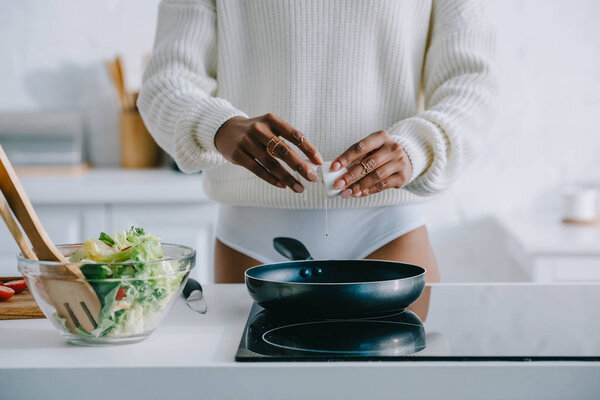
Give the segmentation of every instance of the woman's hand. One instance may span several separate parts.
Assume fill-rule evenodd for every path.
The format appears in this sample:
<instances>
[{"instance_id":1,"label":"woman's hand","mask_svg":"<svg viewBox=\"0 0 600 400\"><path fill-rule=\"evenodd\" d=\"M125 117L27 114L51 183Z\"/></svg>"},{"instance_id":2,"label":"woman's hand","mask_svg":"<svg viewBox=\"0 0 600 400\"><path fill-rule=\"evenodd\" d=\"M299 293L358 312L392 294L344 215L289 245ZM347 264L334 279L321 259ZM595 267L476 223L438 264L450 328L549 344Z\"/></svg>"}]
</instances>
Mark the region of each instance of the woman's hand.
<instances>
[{"instance_id":1,"label":"woman's hand","mask_svg":"<svg viewBox=\"0 0 600 400\"><path fill-rule=\"evenodd\" d=\"M306 179L313 182L317 181L318 177L315 170L311 167L293 150L280 138L285 138L303 152L314 163L319 165L323 163L322 157L316 148L305 138L303 134L278 117L272 114L267 114L256 118L234 117L225 122L219 129L215 137L215 145L224 158L232 163L246 168L265 181L280 188L290 187L295 193L302 193L304 188L280 163L276 158L282 159L293 171L299 172Z\"/></svg>"},{"instance_id":2,"label":"woman's hand","mask_svg":"<svg viewBox=\"0 0 600 400\"><path fill-rule=\"evenodd\" d=\"M337 179L334 184L335 189L342 190L342 198L362 197L376 193L389 188L400 188L407 184L412 174L412 167L408 157L400 145L385 131L378 131L353 145L332 162L330 171L334 172L346 166L349 171Z\"/></svg>"}]
</instances>

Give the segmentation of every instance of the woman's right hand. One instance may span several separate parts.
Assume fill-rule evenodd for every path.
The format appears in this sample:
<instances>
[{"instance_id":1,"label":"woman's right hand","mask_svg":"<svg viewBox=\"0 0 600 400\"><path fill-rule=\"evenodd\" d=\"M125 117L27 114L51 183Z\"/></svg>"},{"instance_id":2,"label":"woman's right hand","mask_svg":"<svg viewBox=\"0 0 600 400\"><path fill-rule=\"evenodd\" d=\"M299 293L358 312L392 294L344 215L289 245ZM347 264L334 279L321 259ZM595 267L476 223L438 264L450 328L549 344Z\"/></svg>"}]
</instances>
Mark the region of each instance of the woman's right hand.
<instances>
[{"instance_id":1,"label":"woman's right hand","mask_svg":"<svg viewBox=\"0 0 600 400\"><path fill-rule=\"evenodd\" d=\"M281 188L290 187L295 193L302 193L304 189L300 182L293 177L280 163L277 158L286 163L293 171L297 171L306 179L315 183L318 179L317 172L281 139L284 138L293 144L305 154L313 164L321 165L323 160L317 149L297 130L280 118L272 114L267 114L256 118L234 117L228 120L220 127L215 136L215 146L225 159L234 164L244 167L268 183Z\"/></svg>"}]
</instances>

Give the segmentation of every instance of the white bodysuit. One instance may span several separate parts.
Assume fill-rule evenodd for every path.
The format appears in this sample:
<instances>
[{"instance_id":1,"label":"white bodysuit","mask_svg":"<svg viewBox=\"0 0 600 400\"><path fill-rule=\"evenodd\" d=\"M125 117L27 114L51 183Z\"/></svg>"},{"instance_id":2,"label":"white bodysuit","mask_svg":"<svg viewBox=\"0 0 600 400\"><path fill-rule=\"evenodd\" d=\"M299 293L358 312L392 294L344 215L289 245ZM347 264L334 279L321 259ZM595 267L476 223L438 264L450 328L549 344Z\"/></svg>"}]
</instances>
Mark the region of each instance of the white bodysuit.
<instances>
[{"instance_id":1,"label":"white bodysuit","mask_svg":"<svg viewBox=\"0 0 600 400\"><path fill-rule=\"evenodd\" d=\"M273 247L273 238L280 236L292 237L301 241L315 259L362 259L389 242L425 224L421 204L403 204L403 205L349 209L336 209L327 211L327 238L325 210L284 209L260 207L220 205L216 234L220 241L232 248L263 263L286 261Z\"/></svg>"}]
</instances>

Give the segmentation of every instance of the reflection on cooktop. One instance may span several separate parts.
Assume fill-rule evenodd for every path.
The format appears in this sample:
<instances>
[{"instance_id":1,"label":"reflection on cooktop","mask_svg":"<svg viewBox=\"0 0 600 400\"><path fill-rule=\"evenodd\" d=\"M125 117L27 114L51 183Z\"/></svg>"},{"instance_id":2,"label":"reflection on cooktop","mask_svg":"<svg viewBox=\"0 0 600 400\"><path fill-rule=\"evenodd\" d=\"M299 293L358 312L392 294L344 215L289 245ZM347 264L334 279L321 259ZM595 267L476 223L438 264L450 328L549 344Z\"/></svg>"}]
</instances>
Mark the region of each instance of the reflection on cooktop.
<instances>
[{"instance_id":1,"label":"reflection on cooktop","mask_svg":"<svg viewBox=\"0 0 600 400\"><path fill-rule=\"evenodd\" d=\"M345 360L376 360L413 354L425 348L425 332L421 321L416 314L407 310L394 314L368 318L354 319L309 319L301 317L291 317L269 312L254 303L236 357L237 361Z\"/></svg>"}]
</instances>

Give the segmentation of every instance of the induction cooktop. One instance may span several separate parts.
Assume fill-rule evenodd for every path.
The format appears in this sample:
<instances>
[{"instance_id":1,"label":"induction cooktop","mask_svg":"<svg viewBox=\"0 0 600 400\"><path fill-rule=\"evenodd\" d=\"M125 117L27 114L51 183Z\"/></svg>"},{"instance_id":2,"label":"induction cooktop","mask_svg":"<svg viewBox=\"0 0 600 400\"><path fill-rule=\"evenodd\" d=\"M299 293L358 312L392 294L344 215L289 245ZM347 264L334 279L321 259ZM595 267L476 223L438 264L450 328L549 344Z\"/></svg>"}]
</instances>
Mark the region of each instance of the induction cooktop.
<instances>
[{"instance_id":1,"label":"induction cooktop","mask_svg":"<svg viewBox=\"0 0 600 400\"><path fill-rule=\"evenodd\" d=\"M235 359L240 362L285 361L550 361L600 361L600 292L597 285L586 287L563 285L549 286L519 285L474 287L467 291L448 285L433 285L424 292L428 297L420 300L427 308L420 307L419 316L410 310L365 318L347 319L326 319L273 313L255 304L251 308ZM581 304L581 298L587 299L586 304Z\"/></svg>"},{"instance_id":2,"label":"induction cooktop","mask_svg":"<svg viewBox=\"0 0 600 400\"><path fill-rule=\"evenodd\" d=\"M413 354L425 348L425 333L422 322L417 315L408 310L386 315L356 319L315 319L307 317L286 316L270 312L254 303L236 356L236 361L299 360L359 360L363 359L374 360Z\"/></svg>"}]
</instances>

